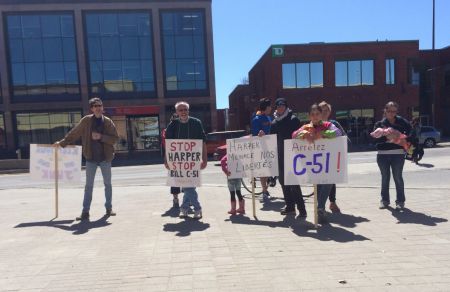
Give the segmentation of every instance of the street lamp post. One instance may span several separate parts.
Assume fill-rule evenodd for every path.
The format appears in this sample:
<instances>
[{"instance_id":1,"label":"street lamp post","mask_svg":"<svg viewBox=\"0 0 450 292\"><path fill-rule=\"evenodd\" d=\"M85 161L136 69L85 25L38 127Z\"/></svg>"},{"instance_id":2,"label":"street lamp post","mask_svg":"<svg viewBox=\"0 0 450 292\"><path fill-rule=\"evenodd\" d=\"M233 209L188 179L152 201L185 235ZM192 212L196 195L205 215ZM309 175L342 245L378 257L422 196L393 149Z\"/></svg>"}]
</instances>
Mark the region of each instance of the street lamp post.
<instances>
[{"instance_id":1,"label":"street lamp post","mask_svg":"<svg viewBox=\"0 0 450 292\"><path fill-rule=\"evenodd\" d=\"M435 47L435 0L433 0L432 3L433 8L432 15L432 69L430 69L431 76L431 89L432 93L431 98L431 123L434 127L435 125L435 104L436 78L436 74L435 70L436 66Z\"/></svg>"}]
</instances>

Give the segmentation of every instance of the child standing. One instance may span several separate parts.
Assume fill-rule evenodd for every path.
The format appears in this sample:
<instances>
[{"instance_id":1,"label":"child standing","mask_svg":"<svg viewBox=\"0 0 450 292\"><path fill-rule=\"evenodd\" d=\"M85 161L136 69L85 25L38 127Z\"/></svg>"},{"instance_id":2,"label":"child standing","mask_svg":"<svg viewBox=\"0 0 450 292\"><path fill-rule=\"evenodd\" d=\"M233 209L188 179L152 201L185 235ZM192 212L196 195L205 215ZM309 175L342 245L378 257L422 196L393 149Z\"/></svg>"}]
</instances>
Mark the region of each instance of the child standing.
<instances>
[{"instance_id":1,"label":"child standing","mask_svg":"<svg viewBox=\"0 0 450 292\"><path fill-rule=\"evenodd\" d=\"M228 187L230 192L231 200L231 208L229 212L228 210L228 214L235 215L236 213L245 214L245 201L241 193L241 179L239 178L228 178ZM227 176L227 178L231 174L227 166L227 155L225 155L221 160L221 166L223 171ZM239 202L239 209L236 209L236 195L238 196Z\"/></svg>"}]
</instances>

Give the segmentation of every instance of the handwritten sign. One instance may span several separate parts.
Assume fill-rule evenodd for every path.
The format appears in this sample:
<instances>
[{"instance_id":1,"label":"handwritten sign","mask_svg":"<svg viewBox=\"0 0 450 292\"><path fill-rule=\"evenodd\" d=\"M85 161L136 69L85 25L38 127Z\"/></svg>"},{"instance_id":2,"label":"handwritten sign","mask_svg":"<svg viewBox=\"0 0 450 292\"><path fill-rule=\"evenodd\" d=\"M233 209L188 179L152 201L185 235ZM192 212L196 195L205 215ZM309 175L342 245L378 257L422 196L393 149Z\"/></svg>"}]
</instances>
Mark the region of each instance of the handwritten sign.
<instances>
[{"instance_id":1,"label":"handwritten sign","mask_svg":"<svg viewBox=\"0 0 450 292\"><path fill-rule=\"evenodd\" d=\"M48 145L30 144L30 173L31 179L39 181L55 181L55 151L58 150L58 180L61 182L81 182L81 156L82 148L81 146L67 147L64 148L60 147L55 147Z\"/></svg>"},{"instance_id":2,"label":"handwritten sign","mask_svg":"<svg viewBox=\"0 0 450 292\"><path fill-rule=\"evenodd\" d=\"M277 142L277 135L266 135L261 137L246 137L234 139L227 139L228 168L231 173L230 178L255 177L260 177L279 176L278 165Z\"/></svg>"},{"instance_id":3,"label":"handwritten sign","mask_svg":"<svg viewBox=\"0 0 450 292\"><path fill-rule=\"evenodd\" d=\"M303 183L323 184L346 183L348 179L347 174L347 137L338 137L333 139L321 139L317 140L312 144L304 140L295 139L291 140L285 140L284 145L284 155L285 181L286 185L295 185Z\"/></svg>"},{"instance_id":4,"label":"handwritten sign","mask_svg":"<svg viewBox=\"0 0 450 292\"><path fill-rule=\"evenodd\" d=\"M166 160L169 166L169 170L167 180L167 185L175 187L197 187L201 185L201 180L200 173L202 159L203 141L201 140L190 140L168 139L166 141Z\"/></svg>"}]
</instances>

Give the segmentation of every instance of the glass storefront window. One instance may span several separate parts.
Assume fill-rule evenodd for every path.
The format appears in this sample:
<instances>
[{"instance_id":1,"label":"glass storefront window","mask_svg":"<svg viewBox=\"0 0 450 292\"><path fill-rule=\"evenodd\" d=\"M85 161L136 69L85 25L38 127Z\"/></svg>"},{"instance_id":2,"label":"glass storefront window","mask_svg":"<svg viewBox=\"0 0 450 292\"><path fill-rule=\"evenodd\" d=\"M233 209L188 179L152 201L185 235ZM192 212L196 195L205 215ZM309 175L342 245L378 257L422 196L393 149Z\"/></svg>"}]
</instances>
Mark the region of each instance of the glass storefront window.
<instances>
[{"instance_id":1,"label":"glass storefront window","mask_svg":"<svg viewBox=\"0 0 450 292\"><path fill-rule=\"evenodd\" d=\"M335 61L335 87L351 86L374 85L374 64L373 60L354 60L350 61Z\"/></svg>"},{"instance_id":2,"label":"glass storefront window","mask_svg":"<svg viewBox=\"0 0 450 292\"><path fill-rule=\"evenodd\" d=\"M77 124L81 118L81 111L73 111L69 112L57 112L35 113L15 113L17 146L22 148L27 147L30 143L51 144L63 138L67 132Z\"/></svg>"},{"instance_id":3,"label":"glass storefront window","mask_svg":"<svg viewBox=\"0 0 450 292\"><path fill-rule=\"evenodd\" d=\"M371 131L372 133L374 122L374 109L370 109L360 108L361 109L340 110L336 111L336 119L343 127L351 141L356 144L363 143L369 143L370 140L369 135Z\"/></svg>"},{"instance_id":4,"label":"glass storefront window","mask_svg":"<svg viewBox=\"0 0 450 292\"><path fill-rule=\"evenodd\" d=\"M9 49L13 99L18 101L39 100L45 100L45 96L64 96L68 99L79 99L79 83L73 20L72 14L54 14L22 15L8 15L6 19L7 31L7 37Z\"/></svg>"},{"instance_id":5,"label":"glass storefront window","mask_svg":"<svg viewBox=\"0 0 450 292\"><path fill-rule=\"evenodd\" d=\"M308 88L323 87L323 62L313 62L311 63L298 63L282 64L283 89L302 88Z\"/></svg>"},{"instance_id":6,"label":"glass storefront window","mask_svg":"<svg viewBox=\"0 0 450 292\"><path fill-rule=\"evenodd\" d=\"M113 116L111 117L115 124L119 136L119 140L114 147L118 151L143 150L160 151L161 144L160 137L160 129L158 116Z\"/></svg>"},{"instance_id":7,"label":"glass storefront window","mask_svg":"<svg viewBox=\"0 0 450 292\"><path fill-rule=\"evenodd\" d=\"M155 93L156 91L155 87L152 37L151 28L151 13L135 12L105 13L95 12L87 12L85 18L85 22L87 33L87 45L89 65L90 89L91 93L99 93L106 98L114 97L118 93L126 92L130 96L137 96L156 97Z\"/></svg>"},{"instance_id":8,"label":"glass storefront window","mask_svg":"<svg viewBox=\"0 0 450 292\"><path fill-rule=\"evenodd\" d=\"M7 145L6 144L6 134L4 122L4 118L3 113L0 113L0 149L5 149Z\"/></svg>"},{"instance_id":9,"label":"glass storefront window","mask_svg":"<svg viewBox=\"0 0 450 292\"><path fill-rule=\"evenodd\" d=\"M205 19L203 11L166 11L161 13L162 25L161 38L163 50L165 72L165 87L167 92L175 94L184 92L201 93L208 89L207 64L206 48Z\"/></svg>"}]
</instances>

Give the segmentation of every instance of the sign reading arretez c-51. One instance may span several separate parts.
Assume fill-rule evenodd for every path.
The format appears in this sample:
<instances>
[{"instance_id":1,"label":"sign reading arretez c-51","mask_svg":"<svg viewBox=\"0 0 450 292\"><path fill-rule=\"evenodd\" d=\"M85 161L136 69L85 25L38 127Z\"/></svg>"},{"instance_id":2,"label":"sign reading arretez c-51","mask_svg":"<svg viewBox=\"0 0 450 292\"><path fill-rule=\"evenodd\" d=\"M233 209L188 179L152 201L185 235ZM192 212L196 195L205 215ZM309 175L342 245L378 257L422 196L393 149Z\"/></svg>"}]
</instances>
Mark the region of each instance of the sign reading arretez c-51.
<instances>
[{"instance_id":1,"label":"sign reading arretez c-51","mask_svg":"<svg viewBox=\"0 0 450 292\"><path fill-rule=\"evenodd\" d=\"M272 45L271 50L272 48L272 57L284 57L284 46L282 45Z\"/></svg>"}]
</instances>

